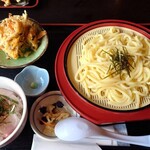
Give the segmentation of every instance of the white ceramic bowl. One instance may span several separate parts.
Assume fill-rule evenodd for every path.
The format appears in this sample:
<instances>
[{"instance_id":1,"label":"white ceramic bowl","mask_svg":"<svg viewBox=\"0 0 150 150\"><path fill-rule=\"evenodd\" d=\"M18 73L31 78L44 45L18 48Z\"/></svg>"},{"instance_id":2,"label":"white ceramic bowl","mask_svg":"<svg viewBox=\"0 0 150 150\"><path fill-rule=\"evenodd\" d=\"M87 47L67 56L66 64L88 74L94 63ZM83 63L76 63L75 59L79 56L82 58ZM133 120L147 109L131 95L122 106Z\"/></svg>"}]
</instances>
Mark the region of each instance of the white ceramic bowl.
<instances>
[{"instance_id":1,"label":"white ceramic bowl","mask_svg":"<svg viewBox=\"0 0 150 150\"><path fill-rule=\"evenodd\" d=\"M16 127L11 134L6 137L6 138L1 141L0 142L0 148L5 146L7 145L17 138L22 131L26 123L27 119L28 112L27 107L27 100L24 92L20 86L14 81L11 79L6 77L0 76L0 88L4 88L4 89L13 91L15 93L21 98L23 105L23 111L21 117L21 119Z\"/></svg>"},{"instance_id":2,"label":"white ceramic bowl","mask_svg":"<svg viewBox=\"0 0 150 150\"><path fill-rule=\"evenodd\" d=\"M38 96L42 94L46 89L49 83L49 74L47 70L43 68L38 67L33 65L30 65L26 67L18 74L17 74L14 80L21 86L24 91L27 97L28 96Z\"/></svg>"},{"instance_id":3,"label":"white ceramic bowl","mask_svg":"<svg viewBox=\"0 0 150 150\"><path fill-rule=\"evenodd\" d=\"M32 106L30 113L30 123L33 130L39 137L45 140L51 141L55 141L59 139L55 136L50 136L43 133L43 129L45 128L45 125L41 124L40 121L43 115L40 111L41 106L42 107L49 106L50 104L54 104L58 102L58 101L63 103L63 108L69 112L70 116L79 117L80 115L66 102L64 98L61 94L60 91L51 91L47 93L46 93L37 99Z\"/></svg>"}]
</instances>

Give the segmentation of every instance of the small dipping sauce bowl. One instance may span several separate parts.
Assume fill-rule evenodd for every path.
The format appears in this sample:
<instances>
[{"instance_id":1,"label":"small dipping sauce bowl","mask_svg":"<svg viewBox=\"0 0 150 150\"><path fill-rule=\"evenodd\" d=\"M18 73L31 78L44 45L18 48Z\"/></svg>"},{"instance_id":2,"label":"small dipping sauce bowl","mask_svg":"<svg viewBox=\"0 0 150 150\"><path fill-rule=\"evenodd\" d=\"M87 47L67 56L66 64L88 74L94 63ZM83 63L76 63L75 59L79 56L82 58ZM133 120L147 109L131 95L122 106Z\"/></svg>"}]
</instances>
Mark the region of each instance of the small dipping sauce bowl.
<instances>
[{"instance_id":1,"label":"small dipping sauce bowl","mask_svg":"<svg viewBox=\"0 0 150 150\"><path fill-rule=\"evenodd\" d=\"M25 67L22 71L15 76L14 81L18 83L21 86L24 91L26 95L27 96L38 96L44 93L44 92L48 86L50 78L49 75L48 71L46 69L38 67L33 65L28 65L30 66Z\"/></svg>"}]
</instances>

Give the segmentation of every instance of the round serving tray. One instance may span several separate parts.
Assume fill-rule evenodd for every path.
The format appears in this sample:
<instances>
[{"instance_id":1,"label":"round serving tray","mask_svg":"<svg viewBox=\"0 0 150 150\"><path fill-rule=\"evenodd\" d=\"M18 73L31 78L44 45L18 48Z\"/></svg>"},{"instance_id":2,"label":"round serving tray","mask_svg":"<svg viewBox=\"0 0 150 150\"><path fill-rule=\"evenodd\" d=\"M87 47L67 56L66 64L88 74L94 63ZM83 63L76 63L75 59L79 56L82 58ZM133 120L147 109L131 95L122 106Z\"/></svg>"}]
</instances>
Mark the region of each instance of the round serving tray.
<instances>
[{"instance_id":1,"label":"round serving tray","mask_svg":"<svg viewBox=\"0 0 150 150\"><path fill-rule=\"evenodd\" d=\"M150 38L149 29L137 24L125 21L119 20L101 20L103 21L98 21L90 23L79 28L72 33L67 38L63 43L60 48L57 55L55 63L55 70L57 82L61 91L70 105L83 116L88 119L95 123L103 123L114 122L115 119L117 122L129 120L134 120L138 118L131 118L133 117L128 118L128 114L140 113L141 112L147 110L147 108L143 109L138 109L138 111L126 111L129 110L135 110L135 108L133 104L132 106L125 108L119 107L115 107L107 104L107 103L102 100L100 100L88 99L81 90L78 89L79 85L76 85L73 78L74 72L76 71L78 62L78 58L80 54L78 55L79 50L80 52L80 44L83 38L89 34L94 34L97 32L102 32L111 26L115 26L120 28L123 30L130 30L134 32L136 34L140 34L148 38ZM145 98L141 107L145 107L145 106L149 105L150 101L149 98ZM117 119L119 114L119 116L121 115L125 117L124 119ZM99 115L105 114L106 119L104 117L101 121L102 116ZM126 112L111 111L114 110L122 110ZM112 115L116 114L118 114L114 116L113 120L111 119ZM143 118L143 114L141 117Z\"/></svg>"}]
</instances>

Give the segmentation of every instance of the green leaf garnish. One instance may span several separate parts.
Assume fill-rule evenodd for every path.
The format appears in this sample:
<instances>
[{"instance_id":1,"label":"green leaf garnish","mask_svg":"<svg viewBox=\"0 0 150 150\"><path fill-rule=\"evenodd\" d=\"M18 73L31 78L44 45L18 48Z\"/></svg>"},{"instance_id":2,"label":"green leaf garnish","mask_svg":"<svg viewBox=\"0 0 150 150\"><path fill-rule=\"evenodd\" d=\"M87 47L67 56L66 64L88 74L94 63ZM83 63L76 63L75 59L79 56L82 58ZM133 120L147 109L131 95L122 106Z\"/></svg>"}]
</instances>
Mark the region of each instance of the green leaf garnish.
<instances>
[{"instance_id":1,"label":"green leaf garnish","mask_svg":"<svg viewBox=\"0 0 150 150\"><path fill-rule=\"evenodd\" d=\"M7 96L0 94L0 123L4 123L2 122L10 115L8 114L12 114L15 113L15 109L17 104L18 104L18 101L15 100Z\"/></svg>"},{"instance_id":2,"label":"green leaf garnish","mask_svg":"<svg viewBox=\"0 0 150 150\"><path fill-rule=\"evenodd\" d=\"M134 67L130 64L133 64L134 63L133 56L129 55L127 50L124 46L123 49L124 50L120 50L116 48L116 50L113 50L112 53L109 53L103 50L106 53L110 56L111 65L110 65L108 70L107 72L109 75L104 78L104 79L112 75L117 75L119 74L120 76L120 80L121 78L122 72L124 69L127 73L129 77L131 77L130 73L133 68L134 70Z\"/></svg>"}]
</instances>

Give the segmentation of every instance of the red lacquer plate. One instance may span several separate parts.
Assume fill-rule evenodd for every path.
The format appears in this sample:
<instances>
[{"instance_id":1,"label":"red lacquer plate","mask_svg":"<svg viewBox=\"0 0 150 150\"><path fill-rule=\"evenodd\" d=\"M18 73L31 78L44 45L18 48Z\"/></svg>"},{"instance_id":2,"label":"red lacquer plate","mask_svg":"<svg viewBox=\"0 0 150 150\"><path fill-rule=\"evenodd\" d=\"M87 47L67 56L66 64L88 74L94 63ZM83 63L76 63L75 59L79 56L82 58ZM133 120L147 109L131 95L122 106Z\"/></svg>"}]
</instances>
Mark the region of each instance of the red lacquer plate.
<instances>
[{"instance_id":1,"label":"red lacquer plate","mask_svg":"<svg viewBox=\"0 0 150 150\"><path fill-rule=\"evenodd\" d=\"M29 8L33 8L37 6L39 2L39 0L28 0L28 3L25 4L21 2L19 3L18 4L13 2L12 4L8 6L4 6L4 3L0 1L0 8L22 8L26 9ZM14 1L15 0L13 0L13 1Z\"/></svg>"},{"instance_id":2,"label":"red lacquer plate","mask_svg":"<svg viewBox=\"0 0 150 150\"><path fill-rule=\"evenodd\" d=\"M69 35L60 47L56 57L55 64L55 73L57 82L60 89L65 98L70 105L82 116L88 120L96 124L104 124L117 123L133 121L150 119L150 114L149 116L150 110L149 106L136 110L132 111L114 111L100 107L99 107L92 103L86 100L74 87L70 80L70 76L69 78L66 69L66 64L67 66L66 60L71 47L77 39L81 37L85 33L97 28L101 28L111 26L115 26L123 28L128 28L126 29L132 30L139 33L148 38L150 38L150 30L138 24L133 23L131 22L120 20L101 20L103 21L98 21L90 23L80 27Z\"/></svg>"}]
</instances>

